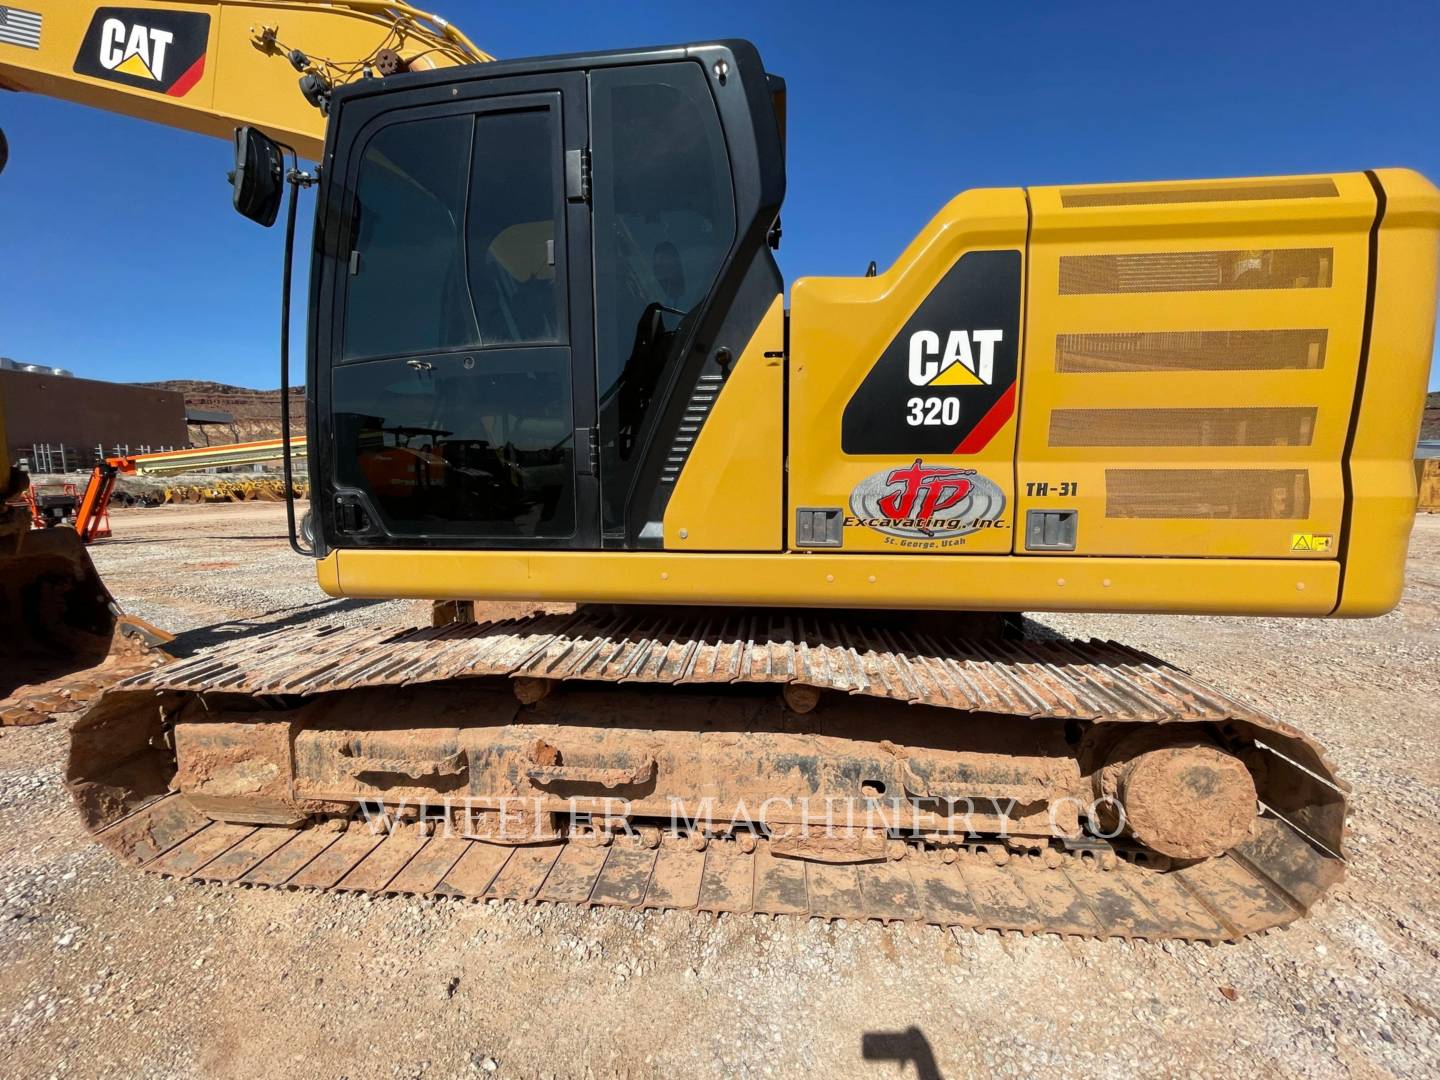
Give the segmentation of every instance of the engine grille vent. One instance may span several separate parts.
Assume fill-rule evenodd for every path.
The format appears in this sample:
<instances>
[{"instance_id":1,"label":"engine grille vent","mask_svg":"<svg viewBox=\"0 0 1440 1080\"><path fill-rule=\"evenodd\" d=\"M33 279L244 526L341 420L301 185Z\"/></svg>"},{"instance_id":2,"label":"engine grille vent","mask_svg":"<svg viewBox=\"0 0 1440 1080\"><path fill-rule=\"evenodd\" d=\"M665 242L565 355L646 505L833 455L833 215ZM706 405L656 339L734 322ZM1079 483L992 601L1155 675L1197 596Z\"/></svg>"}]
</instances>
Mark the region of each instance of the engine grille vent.
<instances>
[{"instance_id":1,"label":"engine grille vent","mask_svg":"<svg viewBox=\"0 0 1440 1080\"><path fill-rule=\"evenodd\" d=\"M1267 446L1309 446L1313 439L1316 407L1240 407L1236 408L1175 408L1057 409L1050 414L1049 445L1053 447Z\"/></svg>"},{"instance_id":2,"label":"engine grille vent","mask_svg":"<svg viewBox=\"0 0 1440 1080\"><path fill-rule=\"evenodd\" d=\"M1310 496L1307 470L1301 469L1112 469L1106 471L1106 517L1113 518L1232 519L1306 519L1309 515Z\"/></svg>"},{"instance_id":3,"label":"engine grille vent","mask_svg":"<svg viewBox=\"0 0 1440 1080\"><path fill-rule=\"evenodd\" d=\"M1332 179L1321 178L1301 181L1259 181L1209 186L1170 187L1158 186L1130 189L1116 188L1066 190L1061 195L1062 208L1148 205L1337 197L1338 191Z\"/></svg>"},{"instance_id":4,"label":"engine grille vent","mask_svg":"<svg viewBox=\"0 0 1440 1080\"><path fill-rule=\"evenodd\" d=\"M1330 287L1333 248L1304 248L1232 251L1162 252L1139 254L1107 254L1060 257L1059 294L1074 295L1312 288Z\"/></svg>"},{"instance_id":5,"label":"engine grille vent","mask_svg":"<svg viewBox=\"0 0 1440 1080\"><path fill-rule=\"evenodd\" d=\"M1214 371L1319 369L1324 366L1328 332L1324 329L1199 331L1131 333L1063 334L1056 337L1055 371L1067 373L1167 371Z\"/></svg>"}]
</instances>

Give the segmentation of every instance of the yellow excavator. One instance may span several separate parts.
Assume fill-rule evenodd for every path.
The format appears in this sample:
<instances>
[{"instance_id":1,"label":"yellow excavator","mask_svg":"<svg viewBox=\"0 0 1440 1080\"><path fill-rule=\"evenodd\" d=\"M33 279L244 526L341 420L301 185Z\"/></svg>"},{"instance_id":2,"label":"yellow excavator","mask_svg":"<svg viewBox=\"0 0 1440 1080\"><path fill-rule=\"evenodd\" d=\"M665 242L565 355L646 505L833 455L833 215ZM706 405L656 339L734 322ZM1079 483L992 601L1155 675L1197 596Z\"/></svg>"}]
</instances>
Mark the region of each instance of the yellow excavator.
<instances>
[{"instance_id":1,"label":"yellow excavator","mask_svg":"<svg viewBox=\"0 0 1440 1080\"><path fill-rule=\"evenodd\" d=\"M235 139L234 206L267 226L288 199L287 242L302 187L316 191L306 379L313 518L303 550L330 596L433 599L446 616L433 626L275 629L135 676L105 692L74 725L67 780L88 829L121 858L158 874L254 885L883 920L1102 937L1232 940L1294 920L1344 876L1345 787L1317 744L1293 727L1129 645L1059 639L1018 618L1020 610L1363 617L1397 603L1415 504L1414 453L1434 335L1440 192L1412 171L968 191L949 202L884 273L793 282L788 311L775 258L785 184L785 85L744 41L493 62L450 26L398 3L148 2L119 7L31 0L0 11L0 82ZM574 601L575 613L476 622L474 600Z\"/></svg>"}]
</instances>

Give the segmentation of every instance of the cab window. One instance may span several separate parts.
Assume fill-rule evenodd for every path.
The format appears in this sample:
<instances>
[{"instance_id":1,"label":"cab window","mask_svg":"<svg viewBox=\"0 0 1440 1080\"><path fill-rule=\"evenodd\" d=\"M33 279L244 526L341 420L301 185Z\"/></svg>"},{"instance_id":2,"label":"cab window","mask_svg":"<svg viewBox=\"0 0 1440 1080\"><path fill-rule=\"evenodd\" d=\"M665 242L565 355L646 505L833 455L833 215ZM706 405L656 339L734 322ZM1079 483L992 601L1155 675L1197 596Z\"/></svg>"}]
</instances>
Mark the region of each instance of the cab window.
<instances>
[{"instance_id":1,"label":"cab window","mask_svg":"<svg viewBox=\"0 0 1440 1080\"><path fill-rule=\"evenodd\" d=\"M646 421L680 358L736 236L735 211L729 163L719 119L702 67L684 62L592 73L592 135L595 183L593 213L596 295L597 363L604 528L613 533L622 530L626 497L635 472Z\"/></svg>"},{"instance_id":2,"label":"cab window","mask_svg":"<svg viewBox=\"0 0 1440 1080\"><path fill-rule=\"evenodd\" d=\"M360 166L352 215L343 354L346 360L511 345L562 342L563 277L557 274L556 220L559 210L554 173L555 120L547 109L431 118L386 126L369 141Z\"/></svg>"},{"instance_id":3,"label":"cab window","mask_svg":"<svg viewBox=\"0 0 1440 1080\"><path fill-rule=\"evenodd\" d=\"M560 160L557 110L544 106L401 122L381 129L367 144L358 173L344 324L344 361L332 368L330 389L338 482L366 492L392 535L509 538L519 541L572 536L576 530L571 370L565 323L562 204L557 176Z\"/></svg>"}]
</instances>

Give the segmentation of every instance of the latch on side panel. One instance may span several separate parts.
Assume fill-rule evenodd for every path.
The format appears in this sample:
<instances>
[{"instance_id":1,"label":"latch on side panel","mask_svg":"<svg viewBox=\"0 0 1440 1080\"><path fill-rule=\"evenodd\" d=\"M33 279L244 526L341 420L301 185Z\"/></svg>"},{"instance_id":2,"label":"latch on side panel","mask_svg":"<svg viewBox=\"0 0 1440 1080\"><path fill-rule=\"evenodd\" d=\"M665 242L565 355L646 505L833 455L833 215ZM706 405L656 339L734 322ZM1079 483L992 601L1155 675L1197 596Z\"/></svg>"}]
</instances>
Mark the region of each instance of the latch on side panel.
<instances>
[{"instance_id":1,"label":"latch on side panel","mask_svg":"<svg viewBox=\"0 0 1440 1080\"><path fill-rule=\"evenodd\" d=\"M1044 551L1075 551L1078 529L1078 510L1035 510L1027 511L1025 550Z\"/></svg>"},{"instance_id":2,"label":"latch on side panel","mask_svg":"<svg viewBox=\"0 0 1440 1080\"><path fill-rule=\"evenodd\" d=\"M843 511L839 508L802 508L796 510L795 546L802 548L841 547L843 543L842 531Z\"/></svg>"}]
</instances>

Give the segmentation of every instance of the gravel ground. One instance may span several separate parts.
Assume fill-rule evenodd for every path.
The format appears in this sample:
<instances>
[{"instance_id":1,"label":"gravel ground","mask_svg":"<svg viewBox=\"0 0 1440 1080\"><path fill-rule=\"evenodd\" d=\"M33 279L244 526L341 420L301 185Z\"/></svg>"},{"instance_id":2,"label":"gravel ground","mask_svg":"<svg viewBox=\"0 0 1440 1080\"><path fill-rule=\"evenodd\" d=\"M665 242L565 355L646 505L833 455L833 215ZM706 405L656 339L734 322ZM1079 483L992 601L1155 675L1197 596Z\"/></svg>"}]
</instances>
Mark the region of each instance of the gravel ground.
<instances>
[{"instance_id":1,"label":"gravel ground","mask_svg":"<svg viewBox=\"0 0 1440 1080\"><path fill-rule=\"evenodd\" d=\"M1349 879L1299 925L1236 945L1218 947L1087 942L865 925L305 894L176 883L124 869L83 837L59 782L67 724L7 730L0 739L0 1026L7 1043L0 1074L19 1076L396 1077L513 1076L1134 1076L1434 1076L1440 1069L1440 906L1436 846L1440 817L1440 516L1419 519L1403 606L1382 620L1347 622L1099 616L1038 617L1063 633L1112 637L1145 647L1315 733L1354 788ZM283 507L243 504L116 512L115 539L95 548L100 571L129 608L197 646L265 621L427 619L423 604L327 601L283 542Z\"/></svg>"}]
</instances>

